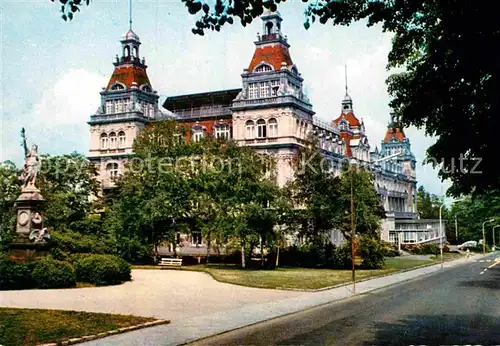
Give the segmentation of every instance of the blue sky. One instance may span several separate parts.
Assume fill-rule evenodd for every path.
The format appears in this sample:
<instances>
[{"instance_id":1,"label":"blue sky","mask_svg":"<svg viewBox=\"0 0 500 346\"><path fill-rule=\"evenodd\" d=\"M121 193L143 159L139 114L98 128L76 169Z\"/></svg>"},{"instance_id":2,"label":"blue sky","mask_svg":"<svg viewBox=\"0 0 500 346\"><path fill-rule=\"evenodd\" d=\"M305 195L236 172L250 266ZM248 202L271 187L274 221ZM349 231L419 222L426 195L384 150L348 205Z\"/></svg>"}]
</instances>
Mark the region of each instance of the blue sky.
<instances>
[{"instance_id":1,"label":"blue sky","mask_svg":"<svg viewBox=\"0 0 500 346\"><path fill-rule=\"evenodd\" d=\"M112 62L120 50L119 38L128 30L128 4L127 0L111 1L94 1L77 14L72 22L64 22L60 17L58 1L53 3L48 0L24 1L1 0L0 5L0 92L1 138L0 161L11 160L19 164L23 161L19 134L21 127L25 126L29 144L35 140L42 153L61 154L76 151L87 154L89 139L89 129L86 122L99 105L99 93L106 84L113 70ZM371 146L380 145L389 119L388 96L384 81L389 73L385 69L392 35L382 33L379 27L367 28L364 23L357 23L349 27L315 24L307 31L303 27L305 5L299 1L282 4L279 9L284 19L281 30L288 36L292 58L305 80L305 88L319 117L330 122L340 114L340 102L344 95L344 64L348 66L349 92L353 99L355 114L364 120ZM146 58L148 74L154 89L163 96L239 87L241 83L240 75L251 61L257 32L261 32L261 21L257 20L245 28L238 24L224 27L221 32L209 32L203 37L192 35L191 30L195 20L179 0L134 1L133 8L133 28L142 40L140 55ZM417 179L432 193L440 194L450 185L441 183L431 166L422 166L425 150L434 141L419 130L411 128L406 131L417 159Z\"/></svg>"}]
</instances>

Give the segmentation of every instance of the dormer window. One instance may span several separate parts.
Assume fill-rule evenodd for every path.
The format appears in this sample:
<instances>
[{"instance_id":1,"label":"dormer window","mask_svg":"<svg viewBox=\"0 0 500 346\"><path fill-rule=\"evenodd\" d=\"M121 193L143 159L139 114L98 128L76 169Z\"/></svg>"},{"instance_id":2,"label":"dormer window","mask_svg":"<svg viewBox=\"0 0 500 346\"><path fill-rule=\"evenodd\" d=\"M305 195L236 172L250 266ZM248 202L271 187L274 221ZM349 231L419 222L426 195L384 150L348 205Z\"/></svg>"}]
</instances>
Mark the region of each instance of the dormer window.
<instances>
[{"instance_id":1,"label":"dormer window","mask_svg":"<svg viewBox=\"0 0 500 346\"><path fill-rule=\"evenodd\" d=\"M265 72L272 71L273 69L272 67L266 64L262 64L258 66L257 67L257 68L253 71L258 73L261 72Z\"/></svg>"},{"instance_id":2,"label":"dormer window","mask_svg":"<svg viewBox=\"0 0 500 346\"><path fill-rule=\"evenodd\" d=\"M116 83L112 85L111 90L115 91L116 90L124 90L125 88L122 84L118 83Z\"/></svg>"},{"instance_id":3,"label":"dormer window","mask_svg":"<svg viewBox=\"0 0 500 346\"><path fill-rule=\"evenodd\" d=\"M146 92L152 92L152 88L148 85L142 85L140 89Z\"/></svg>"}]
</instances>

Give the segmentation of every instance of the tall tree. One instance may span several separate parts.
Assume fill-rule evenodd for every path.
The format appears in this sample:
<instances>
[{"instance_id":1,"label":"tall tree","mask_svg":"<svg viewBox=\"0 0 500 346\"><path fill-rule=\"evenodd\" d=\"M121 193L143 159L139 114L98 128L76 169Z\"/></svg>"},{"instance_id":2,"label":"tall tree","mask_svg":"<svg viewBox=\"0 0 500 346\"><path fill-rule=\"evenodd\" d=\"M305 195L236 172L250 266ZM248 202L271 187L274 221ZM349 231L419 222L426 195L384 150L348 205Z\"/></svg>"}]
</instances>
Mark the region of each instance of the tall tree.
<instances>
[{"instance_id":1,"label":"tall tree","mask_svg":"<svg viewBox=\"0 0 500 346\"><path fill-rule=\"evenodd\" d=\"M44 213L46 218L46 224L56 229L72 228L73 224L77 227L85 219L92 208L92 200L96 200L99 187L96 177L96 171L95 166L88 161L84 156L75 152L67 155L55 156L46 155L42 157L41 169L37 184L43 196L46 200Z\"/></svg>"},{"instance_id":2,"label":"tall tree","mask_svg":"<svg viewBox=\"0 0 500 346\"><path fill-rule=\"evenodd\" d=\"M419 186L417 193L417 211L421 219L439 219L439 211L441 204L441 202L438 196L431 194L425 190L424 186ZM442 217L444 214L444 210L442 210ZM442 208L445 209L445 207Z\"/></svg>"},{"instance_id":3,"label":"tall tree","mask_svg":"<svg viewBox=\"0 0 500 346\"><path fill-rule=\"evenodd\" d=\"M296 207L295 214L296 222L301 223L300 231L301 235L311 240L317 240L321 242L324 238L327 232L335 228L340 224L342 208L338 202L340 197L339 184L339 179L335 177L329 167L327 159L322 156L315 139L310 137L307 145L299 149L298 155L294 158L293 164L295 173L294 180L288 183L286 188L292 201L294 201Z\"/></svg>"},{"instance_id":4,"label":"tall tree","mask_svg":"<svg viewBox=\"0 0 500 346\"><path fill-rule=\"evenodd\" d=\"M16 168L15 164L9 161L6 161L0 164L0 244L4 244L11 241L16 226L16 217L14 209L14 202L20 194L21 190L20 170Z\"/></svg>"},{"instance_id":5,"label":"tall tree","mask_svg":"<svg viewBox=\"0 0 500 346\"><path fill-rule=\"evenodd\" d=\"M351 240L351 198L353 199L354 205L354 221L356 234L379 239L380 235L381 220L385 217L385 211L383 207L379 196L374 186L373 177L371 173L360 167L350 165L344 167L341 175L340 184L340 198L343 214L343 220L341 230L345 238ZM351 183L352 185L352 196L351 193Z\"/></svg>"}]
</instances>

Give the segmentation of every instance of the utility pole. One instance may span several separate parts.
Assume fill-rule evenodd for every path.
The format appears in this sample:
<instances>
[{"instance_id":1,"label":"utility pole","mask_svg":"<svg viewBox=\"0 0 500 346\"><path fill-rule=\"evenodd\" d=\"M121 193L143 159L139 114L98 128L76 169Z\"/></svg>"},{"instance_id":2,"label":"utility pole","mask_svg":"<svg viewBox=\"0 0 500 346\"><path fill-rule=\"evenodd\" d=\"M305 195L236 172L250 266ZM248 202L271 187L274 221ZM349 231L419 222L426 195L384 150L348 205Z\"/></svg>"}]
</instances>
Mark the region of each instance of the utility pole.
<instances>
[{"instance_id":1,"label":"utility pole","mask_svg":"<svg viewBox=\"0 0 500 346\"><path fill-rule=\"evenodd\" d=\"M350 170L350 189L351 211L351 244L352 270L353 292L354 295L355 293L356 286L355 263L355 255L356 251L355 246L356 248L355 235L355 226L354 217L355 213L354 206L353 183L354 174L353 173L353 166L351 163Z\"/></svg>"},{"instance_id":2,"label":"utility pole","mask_svg":"<svg viewBox=\"0 0 500 346\"><path fill-rule=\"evenodd\" d=\"M486 253L486 243L485 228L485 224L489 222L493 222L494 220L495 219L491 219L484 222L483 222L482 226L483 242L483 255L487 254Z\"/></svg>"},{"instance_id":3,"label":"utility pole","mask_svg":"<svg viewBox=\"0 0 500 346\"><path fill-rule=\"evenodd\" d=\"M458 241L458 228L457 223L457 219L455 216L455 231L457 246L459 242Z\"/></svg>"}]
</instances>

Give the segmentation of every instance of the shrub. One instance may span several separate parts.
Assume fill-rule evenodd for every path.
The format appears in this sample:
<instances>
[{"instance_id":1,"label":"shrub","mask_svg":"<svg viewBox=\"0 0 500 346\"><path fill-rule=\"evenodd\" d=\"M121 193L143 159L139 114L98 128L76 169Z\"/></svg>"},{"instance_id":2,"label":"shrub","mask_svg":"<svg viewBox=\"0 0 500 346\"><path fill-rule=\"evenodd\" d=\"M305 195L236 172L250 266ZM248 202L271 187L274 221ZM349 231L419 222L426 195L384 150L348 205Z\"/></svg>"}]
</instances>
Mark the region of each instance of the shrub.
<instances>
[{"instance_id":1,"label":"shrub","mask_svg":"<svg viewBox=\"0 0 500 346\"><path fill-rule=\"evenodd\" d=\"M130 271L131 273L130 265L121 258L113 255L87 255L79 258L75 263L75 268L77 280L81 282L91 283L100 286L118 284L131 279Z\"/></svg>"},{"instance_id":2,"label":"shrub","mask_svg":"<svg viewBox=\"0 0 500 346\"><path fill-rule=\"evenodd\" d=\"M76 286L76 282L75 271L69 262L55 260L48 258L44 258L35 264L32 275L37 287L42 288L67 288Z\"/></svg>"},{"instance_id":3,"label":"shrub","mask_svg":"<svg viewBox=\"0 0 500 346\"><path fill-rule=\"evenodd\" d=\"M378 269L382 268L385 263L384 257L385 251L384 246L379 239L374 238L366 236L362 236L360 239L360 250L363 261L361 267L368 269Z\"/></svg>"},{"instance_id":4,"label":"shrub","mask_svg":"<svg viewBox=\"0 0 500 346\"><path fill-rule=\"evenodd\" d=\"M348 244L337 246L332 244L328 244L326 252L327 252L327 259L325 267L331 269L345 269L351 267L351 246Z\"/></svg>"},{"instance_id":5,"label":"shrub","mask_svg":"<svg viewBox=\"0 0 500 346\"><path fill-rule=\"evenodd\" d=\"M22 263L17 263L9 259L8 259L6 255L0 254L0 290L13 290L31 288L33 287L33 283L30 271L27 265Z\"/></svg>"},{"instance_id":6,"label":"shrub","mask_svg":"<svg viewBox=\"0 0 500 346\"><path fill-rule=\"evenodd\" d=\"M425 255L436 255L440 253L440 249L438 245L434 244L423 244L421 247L420 254Z\"/></svg>"},{"instance_id":7,"label":"shrub","mask_svg":"<svg viewBox=\"0 0 500 346\"><path fill-rule=\"evenodd\" d=\"M51 254L55 259L66 260L70 254L81 253L116 254L116 242L111 237L83 234L69 230L65 230L63 231L51 231L51 236L53 245L51 249Z\"/></svg>"}]
</instances>

